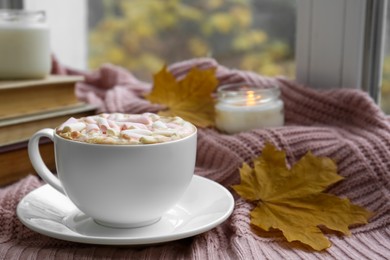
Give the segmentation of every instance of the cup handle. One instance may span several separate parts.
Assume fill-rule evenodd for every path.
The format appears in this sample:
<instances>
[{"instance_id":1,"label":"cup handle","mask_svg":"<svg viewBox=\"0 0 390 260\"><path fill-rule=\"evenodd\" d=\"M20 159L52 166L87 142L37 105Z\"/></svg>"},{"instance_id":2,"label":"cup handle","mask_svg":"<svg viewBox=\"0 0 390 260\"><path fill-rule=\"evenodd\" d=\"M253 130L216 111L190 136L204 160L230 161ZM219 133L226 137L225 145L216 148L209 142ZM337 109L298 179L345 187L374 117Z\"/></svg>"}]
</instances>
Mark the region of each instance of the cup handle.
<instances>
[{"instance_id":1,"label":"cup handle","mask_svg":"<svg viewBox=\"0 0 390 260\"><path fill-rule=\"evenodd\" d=\"M47 167L43 161L39 149L39 141L41 137L46 137L50 139L50 140L54 142L54 129L47 128L39 131L34 134L30 139L28 145L28 151L29 157L33 167L40 177L47 183L57 190L65 195L64 189L60 181Z\"/></svg>"}]
</instances>

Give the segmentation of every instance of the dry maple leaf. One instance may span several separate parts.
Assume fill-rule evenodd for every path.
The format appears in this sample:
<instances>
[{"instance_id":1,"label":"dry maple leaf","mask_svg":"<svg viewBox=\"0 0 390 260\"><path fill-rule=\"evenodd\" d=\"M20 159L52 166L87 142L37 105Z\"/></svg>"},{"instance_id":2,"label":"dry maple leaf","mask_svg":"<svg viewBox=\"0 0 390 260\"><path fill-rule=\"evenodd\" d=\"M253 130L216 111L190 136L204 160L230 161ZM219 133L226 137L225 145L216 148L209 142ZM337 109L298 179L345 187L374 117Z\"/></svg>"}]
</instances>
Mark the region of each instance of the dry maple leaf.
<instances>
[{"instance_id":1,"label":"dry maple leaf","mask_svg":"<svg viewBox=\"0 0 390 260\"><path fill-rule=\"evenodd\" d=\"M241 183L232 187L241 197L247 200L256 202L257 206L251 212L251 224L268 231L272 228L281 230L288 241L299 241L310 246L317 251L330 247L331 243L322 233L318 226L324 226L332 230L339 231L345 234L350 234L348 225L367 223L367 219L371 216L370 212L361 207L351 204L348 199L342 199L330 194L322 193L327 187L343 179L337 172L336 164L330 159L315 157L310 151L303 157L290 169L286 168L285 153L278 150L270 144L266 144L260 157L254 160L254 169L245 163L240 170Z\"/></svg>"},{"instance_id":2,"label":"dry maple leaf","mask_svg":"<svg viewBox=\"0 0 390 260\"><path fill-rule=\"evenodd\" d=\"M183 80L177 81L173 75L167 70L166 65L158 73L154 75L154 85L150 94L145 97L153 103L165 105L167 109L159 112L160 115L169 116L178 116L200 127L212 126L214 123L214 100L211 95L218 83L217 79L215 76L215 69L204 69L192 68Z\"/></svg>"}]
</instances>

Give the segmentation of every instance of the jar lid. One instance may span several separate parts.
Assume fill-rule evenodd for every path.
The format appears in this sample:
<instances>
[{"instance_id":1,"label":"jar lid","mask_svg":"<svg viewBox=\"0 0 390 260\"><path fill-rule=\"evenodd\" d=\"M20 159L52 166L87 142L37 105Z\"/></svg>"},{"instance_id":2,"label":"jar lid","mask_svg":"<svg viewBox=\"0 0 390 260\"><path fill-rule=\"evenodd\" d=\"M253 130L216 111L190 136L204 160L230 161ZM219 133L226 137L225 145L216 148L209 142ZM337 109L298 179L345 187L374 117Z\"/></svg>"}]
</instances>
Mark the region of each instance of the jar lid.
<instances>
[{"instance_id":1,"label":"jar lid","mask_svg":"<svg viewBox=\"0 0 390 260\"><path fill-rule=\"evenodd\" d=\"M37 11L21 10L5 9L1 9L0 12L0 23L40 23L45 22L46 18L46 16L45 11Z\"/></svg>"}]
</instances>

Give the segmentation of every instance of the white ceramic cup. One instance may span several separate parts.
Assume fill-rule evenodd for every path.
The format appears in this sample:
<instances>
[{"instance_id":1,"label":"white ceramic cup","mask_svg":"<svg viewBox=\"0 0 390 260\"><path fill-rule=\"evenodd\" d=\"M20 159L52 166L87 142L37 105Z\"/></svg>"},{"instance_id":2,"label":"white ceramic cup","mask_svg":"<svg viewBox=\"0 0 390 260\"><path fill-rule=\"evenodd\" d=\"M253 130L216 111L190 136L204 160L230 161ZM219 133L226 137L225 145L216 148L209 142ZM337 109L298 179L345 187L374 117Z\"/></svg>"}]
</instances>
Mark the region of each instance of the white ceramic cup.
<instances>
[{"instance_id":1,"label":"white ceramic cup","mask_svg":"<svg viewBox=\"0 0 390 260\"><path fill-rule=\"evenodd\" d=\"M151 224L159 220L163 213L176 204L184 193L191 181L195 169L197 134L196 130L191 135L179 140L155 144L129 145L116 145L94 144L73 141L61 137L52 129L42 129L32 136L28 145L29 156L32 164L37 173L50 185L60 192L66 195L83 213L92 218L98 223L106 226L122 228L138 227ZM48 137L54 142L55 156L58 178L46 167L39 153L39 140L43 137Z\"/></svg>"}]
</instances>

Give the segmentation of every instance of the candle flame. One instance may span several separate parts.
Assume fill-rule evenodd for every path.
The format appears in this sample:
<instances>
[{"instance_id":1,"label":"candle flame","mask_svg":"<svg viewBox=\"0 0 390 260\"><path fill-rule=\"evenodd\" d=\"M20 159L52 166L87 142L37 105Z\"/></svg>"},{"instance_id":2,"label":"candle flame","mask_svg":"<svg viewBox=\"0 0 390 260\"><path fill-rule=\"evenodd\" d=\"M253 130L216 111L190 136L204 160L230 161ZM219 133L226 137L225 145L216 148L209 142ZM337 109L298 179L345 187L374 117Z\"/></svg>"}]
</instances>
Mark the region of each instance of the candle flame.
<instances>
[{"instance_id":1,"label":"candle flame","mask_svg":"<svg viewBox=\"0 0 390 260\"><path fill-rule=\"evenodd\" d=\"M259 97L261 96L255 96L255 95L254 91L247 91L246 104L248 106L252 106L256 105L256 101L261 98Z\"/></svg>"}]
</instances>

